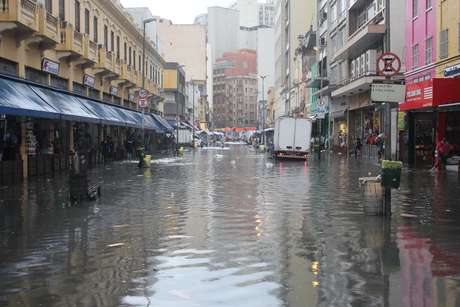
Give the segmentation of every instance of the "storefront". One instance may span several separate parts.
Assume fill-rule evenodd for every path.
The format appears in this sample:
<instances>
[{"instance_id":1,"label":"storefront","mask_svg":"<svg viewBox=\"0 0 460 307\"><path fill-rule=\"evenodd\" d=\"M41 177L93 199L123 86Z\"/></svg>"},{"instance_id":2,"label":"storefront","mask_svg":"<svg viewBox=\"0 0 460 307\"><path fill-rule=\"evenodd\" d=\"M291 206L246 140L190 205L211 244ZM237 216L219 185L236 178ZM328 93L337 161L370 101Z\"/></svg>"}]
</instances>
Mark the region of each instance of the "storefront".
<instances>
[{"instance_id":1,"label":"storefront","mask_svg":"<svg viewBox=\"0 0 460 307\"><path fill-rule=\"evenodd\" d=\"M436 147L437 143L444 139L452 146L451 155L458 154L460 143L460 125L459 121L460 109L460 78L437 78L406 85L406 101L400 105L400 110L406 112L406 128L408 135L406 143L408 161L411 165L433 167Z\"/></svg>"},{"instance_id":2,"label":"storefront","mask_svg":"<svg viewBox=\"0 0 460 307\"><path fill-rule=\"evenodd\" d=\"M156 133L161 134L171 132L172 128L161 126L158 120L150 114L145 114L132 110L107 104L47 87L28 83L17 79L4 77L0 79L0 184L12 184L11 178L19 180L23 177L49 175L62 170L68 169L69 153L74 152L86 155L91 166L105 159L97 157L103 154L102 144L110 144L112 149L110 156L111 160L126 158L126 138L131 134L140 136L143 130L148 141L146 145L155 142Z\"/></svg>"}]
</instances>

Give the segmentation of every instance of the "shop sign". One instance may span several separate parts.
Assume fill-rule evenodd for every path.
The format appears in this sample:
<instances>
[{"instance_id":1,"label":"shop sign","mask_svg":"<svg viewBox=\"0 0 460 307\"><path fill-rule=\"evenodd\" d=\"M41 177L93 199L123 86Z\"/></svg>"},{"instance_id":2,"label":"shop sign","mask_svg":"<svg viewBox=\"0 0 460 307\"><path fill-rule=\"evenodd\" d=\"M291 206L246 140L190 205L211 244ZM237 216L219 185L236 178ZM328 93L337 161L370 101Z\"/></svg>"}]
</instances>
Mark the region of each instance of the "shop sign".
<instances>
[{"instance_id":1,"label":"shop sign","mask_svg":"<svg viewBox=\"0 0 460 307\"><path fill-rule=\"evenodd\" d=\"M57 75L59 74L59 67L60 67L59 63L58 63L46 58L43 58L42 63L42 71Z\"/></svg>"},{"instance_id":2,"label":"shop sign","mask_svg":"<svg viewBox=\"0 0 460 307\"><path fill-rule=\"evenodd\" d=\"M83 77L83 84L86 86L93 88L95 87L95 79L94 77L87 74L86 73Z\"/></svg>"},{"instance_id":3,"label":"shop sign","mask_svg":"<svg viewBox=\"0 0 460 307\"><path fill-rule=\"evenodd\" d=\"M403 111L414 109L418 109L433 106L433 79L420 82L406 85L406 95L405 102L400 104L400 109Z\"/></svg>"},{"instance_id":4,"label":"shop sign","mask_svg":"<svg viewBox=\"0 0 460 307\"><path fill-rule=\"evenodd\" d=\"M447 67L444 71L444 75L445 77L449 77L454 76L460 74L460 63L458 64L453 66Z\"/></svg>"},{"instance_id":5,"label":"shop sign","mask_svg":"<svg viewBox=\"0 0 460 307\"><path fill-rule=\"evenodd\" d=\"M371 89L371 100L374 102L394 102L399 103L405 100L405 85L397 84L387 84L383 83L379 84L377 83L373 83Z\"/></svg>"},{"instance_id":6,"label":"shop sign","mask_svg":"<svg viewBox=\"0 0 460 307\"><path fill-rule=\"evenodd\" d=\"M117 96L118 92L118 88L114 86L111 86L110 89L110 91L109 91L112 96Z\"/></svg>"}]
</instances>

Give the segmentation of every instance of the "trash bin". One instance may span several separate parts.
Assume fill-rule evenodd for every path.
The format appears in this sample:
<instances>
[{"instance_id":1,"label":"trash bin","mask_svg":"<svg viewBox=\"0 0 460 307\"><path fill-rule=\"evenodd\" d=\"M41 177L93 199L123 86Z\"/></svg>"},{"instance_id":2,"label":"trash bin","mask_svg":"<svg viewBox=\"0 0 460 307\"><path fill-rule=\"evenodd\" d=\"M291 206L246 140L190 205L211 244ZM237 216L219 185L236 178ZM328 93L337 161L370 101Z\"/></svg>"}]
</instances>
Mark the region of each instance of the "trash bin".
<instances>
[{"instance_id":1,"label":"trash bin","mask_svg":"<svg viewBox=\"0 0 460 307\"><path fill-rule=\"evenodd\" d=\"M372 177L368 178L360 178L360 182L361 188L363 207L365 215L374 216L379 216L383 215L383 192L381 183L378 177Z\"/></svg>"},{"instance_id":2,"label":"trash bin","mask_svg":"<svg viewBox=\"0 0 460 307\"><path fill-rule=\"evenodd\" d=\"M396 161L391 161L385 160L383 161L382 162L382 174L381 172L382 180L382 186L388 188L398 189L400 186L402 167L402 162Z\"/></svg>"}]
</instances>

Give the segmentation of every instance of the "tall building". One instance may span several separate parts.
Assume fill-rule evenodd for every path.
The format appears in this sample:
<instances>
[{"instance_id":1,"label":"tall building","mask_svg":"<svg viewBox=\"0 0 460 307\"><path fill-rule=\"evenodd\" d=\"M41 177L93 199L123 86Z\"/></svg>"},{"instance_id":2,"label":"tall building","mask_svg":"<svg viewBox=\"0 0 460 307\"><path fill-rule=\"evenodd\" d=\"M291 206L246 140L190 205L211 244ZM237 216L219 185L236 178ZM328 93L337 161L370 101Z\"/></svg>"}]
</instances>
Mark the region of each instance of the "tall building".
<instances>
[{"instance_id":1,"label":"tall building","mask_svg":"<svg viewBox=\"0 0 460 307\"><path fill-rule=\"evenodd\" d=\"M40 2L11 0L2 2L0 14L0 57L2 98L0 104L2 123L17 140L8 155L1 158L22 171L15 174L16 178L25 178L68 168L68 157L71 152L94 149L88 159L89 163L96 163L96 153L101 141L110 138L116 148L122 148L130 134L137 133L143 128L149 131L156 128L151 123L152 118L137 111L139 103L160 112L157 104L163 79L162 74L165 62L151 42L147 40L143 54L143 33L118 1L44 1ZM47 170L37 166L46 160Z\"/></svg>"},{"instance_id":2,"label":"tall building","mask_svg":"<svg viewBox=\"0 0 460 307\"><path fill-rule=\"evenodd\" d=\"M258 87L258 102L266 103L261 100L267 100L268 89L274 86L275 74L275 64L274 66L275 58L275 41L274 28L268 27L259 27L257 31L257 73L259 77L265 77L263 83L259 78Z\"/></svg>"},{"instance_id":3,"label":"tall building","mask_svg":"<svg viewBox=\"0 0 460 307\"><path fill-rule=\"evenodd\" d=\"M257 124L257 91L257 69L256 52L252 50L239 50L241 51L224 53L223 57L218 59L214 67L214 76L213 121L216 128L233 127L255 127Z\"/></svg>"},{"instance_id":4,"label":"tall building","mask_svg":"<svg viewBox=\"0 0 460 307\"><path fill-rule=\"evenodd\" d=\"M275 23L275 1L273 0L267 0L267 2L261 3L258 4L258 25L260 26L264 26L273 27Z\"/></svg>"},{"instance_id":5,"label":"tall building","mask_svg":"<svg viewBox=\"0 0 460 307\"><path fill-rule=\"evenodd\" d=\"M239 37L239 12L236 10L228 8L214 6L208 8L208 40L211 47L212 59L212 63L214 64L218 58L221 58L225 52L235 52L239 47L238 35Z\"/></svg>"},{"instance_id":6,"label":"tall building","mask_svg":"<svg viewBox=\"0 0 460 307\"><path fill-rule=\"evenodd\" d=\"M206 14L201 14L197 16L196 15L194 22L194 24L202 25L203 26L207 26L208 24L208 15Z\"/></svg>"},{"instance_id":7,"label":"tall building","mask_svg":"<svg viewBox=\"0 0 460 307\"><path fill-rule=\"evenodd\" d=\"M229 7L239 12L239 23L240 27L250 28L255 27L259 25L259 19L258 10L259 8L257 0L238 0Z\"/></svg>"},{"instance_id":8,"label":"tall building","mask_svg":"<svg viewBox=\"0 0 460 307\"><path fill-rule=\"evenodd\" d=\"M164 95L163 93L164 101L164 113L165 117L169 120L185 120L187 116L186 103L187 89L185 72L183 66L176 62L167 62L164 69L163 74L163 81L164 79L163 87Z\"/></svg>"},{"instance_id":9,"label":"tall building","mask_svg":"<svg viewBox=\"0 0 460 307\"><path fill-rule=\"evenodd\" d=\"M276 5L275 16L275 68L276 110L277 116L291 113L291 100L296 101L299 94L297 84L302 80L298 80L294 74L299 64L295 55L296 46L298 45L298 37L307 31L312 27L316 27L316 0L284 0L286 1L279 0Z\"/></svg>"}]
</instances>

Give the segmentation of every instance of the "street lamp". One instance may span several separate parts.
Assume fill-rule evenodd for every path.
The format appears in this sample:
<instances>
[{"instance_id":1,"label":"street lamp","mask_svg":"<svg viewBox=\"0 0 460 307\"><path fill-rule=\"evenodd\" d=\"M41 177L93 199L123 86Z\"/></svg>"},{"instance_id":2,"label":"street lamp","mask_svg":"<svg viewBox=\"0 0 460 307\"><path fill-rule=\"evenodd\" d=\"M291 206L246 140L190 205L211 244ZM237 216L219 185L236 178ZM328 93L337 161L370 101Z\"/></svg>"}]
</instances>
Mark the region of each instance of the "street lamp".
<instances>
[{"instance_id":1,"label":"street lamp","mask_svg":"<svg viewBox=\"0 0 460 307\"><path fill-rule=\"evenodd\" d=\"M179 147L179 124L180 120L179 111L179 101L176 101L176 149L178 153ZM179 79L180 75L180 69L184 68L186 66L184 65L178 65L177 68L177 88L178 92L180 88L179 83L180 85Z\"/></svg>"},{"instance_id":2,"label":"street lamp","mask_svg":"<svg viewBox=\"0 0 460 307\"><path fill-rule=\"evenodd\" d=\"M142 63L142 91L145 91L145 58L146 38L146 24L150 23L156 20L154 19L156 18L149 18L144 20L143 21L143 42ZM145 132L144 121L145 107L142 107L142 137L143 145L145 148Z\"/></svg>"},{"instance_id":3,"label":"street lamp","mask_svg":"<svg viewBox=\"0 0 460 307\"><path fill-rule=\"evenodd\" d=\"M262 75L260 77L262 81L262 108L263 106L262 113L262 128L263 142L265 146L266 144L265 125L265 101L264 99L265 95L264 82L268 75Z\"/></svg>"}]
</instances>

